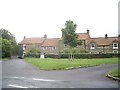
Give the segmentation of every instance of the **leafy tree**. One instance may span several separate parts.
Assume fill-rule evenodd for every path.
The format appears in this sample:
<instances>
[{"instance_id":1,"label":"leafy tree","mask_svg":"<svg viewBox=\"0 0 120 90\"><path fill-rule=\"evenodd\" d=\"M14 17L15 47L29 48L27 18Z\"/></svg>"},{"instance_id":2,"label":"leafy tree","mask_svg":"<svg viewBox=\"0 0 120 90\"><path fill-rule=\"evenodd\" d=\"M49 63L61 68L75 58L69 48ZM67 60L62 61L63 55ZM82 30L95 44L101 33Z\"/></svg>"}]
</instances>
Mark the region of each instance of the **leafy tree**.
<instances>
[{"instance_id":1,"label":"leafy tree","mask_svg":"<svg viewBox=\"0 0 120 90\"><path fill-rule=\"evenodd\" d=\"M0 34L1 32L2 39L15 40L15 39L14 35L9 32L8 30L4 29L0 29Z\"/></svg>"},{"instance_id":2,"label":"leafy tree","mask_svg":"<svg viewBox=\"0 0 120 90\"><path fill-rule=\"evenodd\" d=\"M81 41L79 39L78 41L78 36L76 32L75 33L77 25L76 24L75 25L73 21L69 20L67 22L66 20L65 27L66 28L62 28L61 32L62 30L62 35L63 41L65 45L68 45L71 50L71 60L72 58L72 48L76 47L77 45L81 45Z\"/></svg>"},{"instance_id":3,"label":"leafy tree","mask_svg":"<svg viewBox=\"0 0 120 90\"><path fill-rule=\"evenodd\" d=\"M2 39L0 34L0 58L2 58Z\"/></svg>"},{"instance_id":4,"label":"leafy tree","mask_svg":"<svg viewBox=\"0 0 120 90\"><path fill-rule=\"evenodd\" d=\"M6 39L2 39L2 56L3 58L8 57L12 56L11 55L11 46L12 48L11 43L10 41Z\"/></svg>"},{"instance_id":5,"label":"leafy tree","mask_svg":"<svg viewBox=\"0 0 120 90\"><path fill-rule=\"evenodd\" d=\"M18 54L18 46L15 38L14 35L7 30L5 29L0 29L0 31L2 43L1 46L2 44L2 57L8 57L9 56ZM7 54L8 54L8 55L7 56Z\"/></svg>"},{"instance_id":6,"label":"leafy tree","mask_svg":"<svg viewBox=\"0 0 120 90\"><path fill-rule=\"evenodd\" d=\"M74 54L87 53L89 53L83 48L78 48L74 47L76 48L72 48L72 53ZM62 53L65 54L69 54L71 50L68 48L64 48Z\"/></svg>"},{"instance_id":7,"label":"leafy tree","mask_svg":"<svg viewBox=\"0 0 120 90\"><path fill-rule=\"evenodd\" d=\"M35 54L36 53L40 53L40 50L34 47L30 47L27 52L27 53L31 53Z\"/></svg>"}]
</instances>

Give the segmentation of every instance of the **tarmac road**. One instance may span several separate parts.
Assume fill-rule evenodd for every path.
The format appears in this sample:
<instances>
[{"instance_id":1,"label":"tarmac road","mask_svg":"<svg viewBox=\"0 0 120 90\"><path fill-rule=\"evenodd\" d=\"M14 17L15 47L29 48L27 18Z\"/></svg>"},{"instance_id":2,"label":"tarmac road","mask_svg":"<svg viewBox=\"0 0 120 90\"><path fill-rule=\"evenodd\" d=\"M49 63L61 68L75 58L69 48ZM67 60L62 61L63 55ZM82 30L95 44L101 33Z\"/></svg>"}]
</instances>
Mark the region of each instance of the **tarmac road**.
<instances>
[{"instance_id":1,"label":"tarmac road","mask_svg":"<svg viewBox=\"0 0 120 90\"><path fill-rule=\"evenodd\" d=\"M40 70L37 68L26 62L22 59L11 59L13 60L2 61L2 88L118 88L118 82L116 81L111 80L104 75L111 70L113 68L118 67L118 65L117 64L103 65L93 67L83 68L68 70L62 70L48 71Z\"/></svg>"}]
</instances>

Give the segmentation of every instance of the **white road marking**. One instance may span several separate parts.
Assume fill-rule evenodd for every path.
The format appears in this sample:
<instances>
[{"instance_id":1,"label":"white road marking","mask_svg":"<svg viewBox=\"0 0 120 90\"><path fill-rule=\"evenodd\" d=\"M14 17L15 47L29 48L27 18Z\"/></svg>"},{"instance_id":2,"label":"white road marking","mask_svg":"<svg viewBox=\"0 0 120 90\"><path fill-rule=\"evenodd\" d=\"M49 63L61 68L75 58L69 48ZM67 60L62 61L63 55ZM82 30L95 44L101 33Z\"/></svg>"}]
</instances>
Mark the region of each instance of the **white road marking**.
<instances>
[{"instance_id":1,"label":"white road marking","mask_svg":"<svg viewBox=\"0 0 120 90\"><path fill-rule=\"evenodd\" d=\"M33 78L33 80L40 81L48 81L49 82L54 81L56 80L52 80L44 79Z\"/></svg>"},{"instance_id":2,"label":"white road marking","mask_svg":"<svg viewBox=\"0 0 120 90\"><path fill-rule=\"evenodd\" d=\"M40 87L30 86L28 87L31 88L38 88Z\"/></svg>"},{"instance_id":3,"label":"white road marking","mask_svg":"<svg viewBox=\"0 0 120 90\"><path fill-rule=\"evenodd\" d=\"M9 84L8 86L18 88L29 88L27 87L22 86L14 85Z\"/></svg>"},{"instance_id":4,"label":"white road marking","mask_svg":"<svg viewBox=\"0 0 120 90\"><path fill-rule=\"evenodd\" d=\"M44 79L34 78L30 79L29 77L29 79L24 77L18 77L14 76L16 77L12 77L10 78L17 79L24 79L28 80L26 79L30 80L43 81L49 81L47 82L56 81L54 80Z\"/></svg>"},{"instance_id":5,"label":"white road marking","mask_svg":"<svg viewBox=\"0 0 120 90\"><path fill-rule=\"evenodd\" d=\"M23 79L25 77L12 77L10 78L16 78L14 79L20 78L18 79Z\"/></svg>"}]
</instances>

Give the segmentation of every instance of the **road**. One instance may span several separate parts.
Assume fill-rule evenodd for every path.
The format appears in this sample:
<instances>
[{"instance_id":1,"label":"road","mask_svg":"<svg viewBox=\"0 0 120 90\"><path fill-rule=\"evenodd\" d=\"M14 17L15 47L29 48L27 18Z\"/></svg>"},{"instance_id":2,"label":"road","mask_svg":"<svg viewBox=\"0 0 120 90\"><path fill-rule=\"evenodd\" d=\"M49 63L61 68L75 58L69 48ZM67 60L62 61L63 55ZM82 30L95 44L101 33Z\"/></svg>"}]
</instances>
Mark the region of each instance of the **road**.
<instances>
[{"instance_id":1,"label":"road","mask_svg":"<svg viewBox=\"0 0 120 90\"><path fill-rule=\"evenodd\" d=\"M118 82L116 81L111 80L108 78L106 78L105 74L111 70L113 68L118 66L117 64L103 65L93 67L83 68L68 70L62 70L48 71L40 70L37 68L28 63L21 59L11 59L13 60L2 61L2 87L5 88L118 88Z\"/></svg>"}]
</instances>

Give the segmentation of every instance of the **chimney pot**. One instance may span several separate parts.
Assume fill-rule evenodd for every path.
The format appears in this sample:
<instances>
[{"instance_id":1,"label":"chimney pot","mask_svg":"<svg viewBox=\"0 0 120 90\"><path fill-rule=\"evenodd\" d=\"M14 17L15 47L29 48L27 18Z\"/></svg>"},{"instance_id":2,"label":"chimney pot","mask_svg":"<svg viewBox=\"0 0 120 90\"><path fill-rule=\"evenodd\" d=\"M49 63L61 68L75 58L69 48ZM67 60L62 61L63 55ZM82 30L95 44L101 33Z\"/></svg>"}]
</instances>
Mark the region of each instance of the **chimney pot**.
<instances>
[{"instance_id":1,"label":"chimney pot","mask_svg":"<svg viewBox=\"0 0 120 90\"><path fill-rule=\"evenodd\" d=\"M26 36L24 36L24 39L26 39Z\"/></svg>"},{"instance_id":2,"label":"chimney pot","mask_svg":"<svg viewBox=\"0 0 120 90\"><path fill-rule=\"evenodd\" d=\"M44 38L47 39L47 34L46 35L45 33Z\"/></svg>"},{"instance_id":3,"label":"chimney pot","mask_svg":"<svg viewBox=\"0 0 120 90\"><path fill-rule=\"evenodd\" d=\"M109 35L105 34L105 38L109 37L107 36Z\"/></svg>"},{"instance_id":4,"label":"chimney pot","mask_svg":"<svg viewBox=\"0 0 120 90\"><path fill-rule=\"evenodd\" d=\"M88 28L87 31L88 35L90 31L89 30Z\"/></svg>"}]
</instances>

